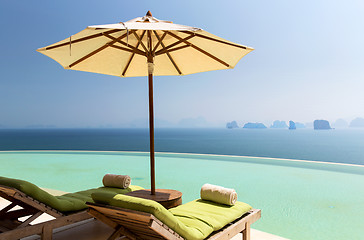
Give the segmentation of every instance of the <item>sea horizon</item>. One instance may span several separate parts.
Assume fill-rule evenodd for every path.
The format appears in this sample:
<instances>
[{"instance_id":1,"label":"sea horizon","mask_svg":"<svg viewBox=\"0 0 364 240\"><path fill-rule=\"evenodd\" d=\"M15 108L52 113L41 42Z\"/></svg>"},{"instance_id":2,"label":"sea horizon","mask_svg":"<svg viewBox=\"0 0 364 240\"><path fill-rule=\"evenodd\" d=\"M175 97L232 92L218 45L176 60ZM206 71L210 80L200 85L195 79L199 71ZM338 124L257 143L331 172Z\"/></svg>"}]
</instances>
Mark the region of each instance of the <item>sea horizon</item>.
<instances>
[{"instance_id":1,"label":"sea horizon","mask_svg":"<svg viewBox=\"0 0 364 240\"><path fill-rule=\"evenodd\" d=\"M237 156L258 157L328 162L348 164L364 165L364 129L344 129L324 130L302 129L293 130L283 129L247 129L201 128L155 128L155 152L206 154ZM145 128L43 128L41 129L0 129L0 151L35 150L70 150L103 151L130 151L149 152L149 129Z\"/></svg>"}]
</instances>

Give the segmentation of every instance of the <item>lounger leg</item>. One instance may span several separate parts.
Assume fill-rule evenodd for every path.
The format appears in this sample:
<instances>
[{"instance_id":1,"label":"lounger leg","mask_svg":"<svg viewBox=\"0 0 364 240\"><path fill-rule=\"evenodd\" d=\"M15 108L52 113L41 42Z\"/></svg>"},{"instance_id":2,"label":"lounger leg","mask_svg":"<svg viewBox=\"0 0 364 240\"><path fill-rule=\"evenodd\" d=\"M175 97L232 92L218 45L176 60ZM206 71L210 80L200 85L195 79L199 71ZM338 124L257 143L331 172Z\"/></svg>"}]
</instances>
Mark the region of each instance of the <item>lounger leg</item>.
<instances>
[{"instance_id":1,"label":"lounger leg","mask_svg":"<svg viewBox=\"0 0 364 240\"><path fill-rule=\"evenodd\" d=\"M120 236L121 232L121 228L119 228L121 227L117 228L107 240L113 240Z\"/></svg>"},{"instance_id":2,"label":"lounger leg","mask_svg":"<svg viewBox=\"0 0 364 240\"><path fill-rule=\"evenodd\" d=\"M137 240L137 237L127 229L124 227L120 225L118 225L113 233L108 239L109 240L113 240L121 236L122 235L124 235L126 238L127 239L133 240Z\"/></svg>"},{"instance_id":3,"label":"lounger leg","mask_svg":"<svg viewBox=\"0 0 364 240\"><path fill-rule=\"evenodd\" d=\"M242 239L245 240L250 240L250 225L251 224L247 223L245 224L245 228L242 232Z\"/></svg>"},{"instance_id":4,"label":"lounger leg","mask_svg":"<svg viewBox=\"0 0 364 240\"><path fill-rule=\"evenodd\" d=\"M41 239L42 240L52 240L53 232L53 231L52 227L45 225L42 230Z\"/></svg>"}]
</instances>

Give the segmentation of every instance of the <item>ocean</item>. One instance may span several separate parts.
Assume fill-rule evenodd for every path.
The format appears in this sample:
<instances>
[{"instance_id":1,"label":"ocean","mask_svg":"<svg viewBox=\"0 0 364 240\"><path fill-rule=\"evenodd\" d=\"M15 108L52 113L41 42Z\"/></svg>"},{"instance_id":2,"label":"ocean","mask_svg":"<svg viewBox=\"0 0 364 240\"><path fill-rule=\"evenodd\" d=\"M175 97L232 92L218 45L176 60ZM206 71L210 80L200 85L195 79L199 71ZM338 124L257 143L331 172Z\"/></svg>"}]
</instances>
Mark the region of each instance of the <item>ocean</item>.
<instances>
[{"instance_id":1,"label":"ocean","mask_svg":"<svg viewBox=\"0 0 364 240\"><path fill-rule=\"evenodd\" d=\"M200 186L207 183L233 188L237 191L239 200L250 204L255 208L262 209L262 218L253 224L253 228L290 239L300 240L315 239L326 240L363 239L364 199L364 130L341 130L317 131L308 129L291 131L280 129L267 129L263 130L245 129L156 129L155 136L155 150L162 153L156 153L156 188L176 189L182 192L184 204L200 197ZM0 176L23 179L42 187L69 192L73 192L100 186L102 178L106 173L125 174L131 176L133 184L146 188L150 188L149 145L149 129L38 129L8 130L2 129L0 133ZM331 162L357 164L362 166L344 164L328 164L322 162ZM60 150L56 151L10 151L12 150ZM284 160L281 158L308 160L312 161L300 161ZM222 155L236 155L253 157L221 156ZM81 151L60 151L62 150L83 150Z\"/></svg>"},{"instance_id":2,"label":"ocean","mask_svg":"<svg viewBox=\"0 0 364 240\"><path fill-rule=\"evenodd\" d=\"M364 165L364 130L356 129L315 130L311 129L300 129L291 131L283 129L166 129L155 129L155 152L162 152L191 153L247 156L280 158L343 163ZM66 150L111 151L136 151L149 152L149 129L0 129L0 151L13 150Z\"/></svg>"}]
</instances>

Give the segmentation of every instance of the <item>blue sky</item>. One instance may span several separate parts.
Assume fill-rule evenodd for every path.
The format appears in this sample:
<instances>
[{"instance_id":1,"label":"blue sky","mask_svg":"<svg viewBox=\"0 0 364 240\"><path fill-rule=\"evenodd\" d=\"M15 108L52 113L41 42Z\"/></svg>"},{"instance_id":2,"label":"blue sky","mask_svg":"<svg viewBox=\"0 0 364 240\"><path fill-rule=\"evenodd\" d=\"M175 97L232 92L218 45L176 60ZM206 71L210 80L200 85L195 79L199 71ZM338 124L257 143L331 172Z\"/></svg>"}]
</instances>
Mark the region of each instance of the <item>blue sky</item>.
<instances>
[{"instance_id":1,"label":"blue sky","mask_svg":"<svg viewBox=\"0 0 364 240\"><path fill-rule=\"evenodd\" d=\"M336 1L313 0L303 1L280 0L274 1L120 1L2 1L0 11L1 42L0 67L0 127L21 127L39 125L51 125L59 127L89 127L110 126L114 127L147 126L148 110L147 77L121 78L91 73L65 70L53 60L37 52L37 48L43 47L69 37L90 25L120 22L144 15L149 9L156 18L197 27L234 42L254 47L255 50L242 59L233 70L216 71L184 76L155 77L155 113L157 126L182 126L198 122L207 126L224 126L227 121L237 120L240 125L248 121L269 123L275 120L309 122L318 119L336 120L341 117L349 121L356 117L364 117L364 2L360 0Z\"/></svg>"}]
</instances>

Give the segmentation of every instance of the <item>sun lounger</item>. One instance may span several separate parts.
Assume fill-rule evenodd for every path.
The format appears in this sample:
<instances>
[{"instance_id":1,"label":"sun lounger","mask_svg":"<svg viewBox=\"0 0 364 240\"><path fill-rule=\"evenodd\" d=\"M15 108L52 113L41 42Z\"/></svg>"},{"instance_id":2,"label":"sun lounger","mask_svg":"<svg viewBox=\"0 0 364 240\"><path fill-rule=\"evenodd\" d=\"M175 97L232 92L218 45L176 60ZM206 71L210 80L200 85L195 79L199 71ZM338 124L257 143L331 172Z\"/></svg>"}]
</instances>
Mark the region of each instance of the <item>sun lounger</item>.
<instances>
[{"instance_id":1,"label":"sun lounger","mask_svg":"<svg viewBox=\"0 0 364 240\"><path fill-rule=\"evenodd\" d=\"M88 212L99 220L115 229L114 233L107 239L112 240L123 235L130 239L182 239L195 240L208 239L212 240L221 239L230 239L241 232L244 240L250 239L250 225L260 218L261 212L259 209L254 209L246 203L238 202L233 206L219 204L199 199L168 210L155 201L123 195L118 195L107 193L96 193L91 195L95 203L86 203L89 207Z\"/></svg>"},{"instance_id":2,"label":"sun lounger","mask_svg":"<svg viewBox=\"0 0 364 240\"><path fill-rule=\"evenodd\" d=\"M91 194L98 192L108 192L122 194L135 190L143 189L135 185L125 189L102 187L74 193L65 194L61 196L54 196L44 191L35 185L31 183L22 180L0 177L0 197L10 201L10 204L0 210L0 240L18 239L36 234L41 235L41 239L52 239L52 233L53 229L88 219L93 217L86 213L87 206L85 202L92 201ZM33 221L44 213L51 215L55 219L45 222L39 223L32 225ZM17 205L19 207L14 209Z\"/></svg>"}]
</instances>

